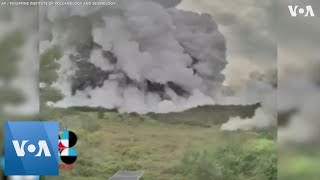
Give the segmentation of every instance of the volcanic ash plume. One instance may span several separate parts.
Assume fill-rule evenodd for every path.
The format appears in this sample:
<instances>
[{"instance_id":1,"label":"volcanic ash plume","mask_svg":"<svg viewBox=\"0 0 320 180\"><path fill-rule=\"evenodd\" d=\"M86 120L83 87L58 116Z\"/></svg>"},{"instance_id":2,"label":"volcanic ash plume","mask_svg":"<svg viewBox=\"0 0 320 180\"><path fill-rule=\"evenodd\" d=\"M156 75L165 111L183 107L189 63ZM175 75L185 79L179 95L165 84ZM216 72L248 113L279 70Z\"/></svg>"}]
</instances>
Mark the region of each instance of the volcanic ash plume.
<instances>
[{"instance_id":1,"label":"volcanic ash plume","mask_svg":"<svg viewBox=\"0 0 320 180\"><path fill-rule=\"evenodd\" d=\"M214 97L221 87L224 77L221 73L227 63L225 39L218 29L217 25L208 14L198 14L191 12L179 10L174 7L181 1L174 0L158 0L150 1L139 0L135 1L116 1L115 6L101 7L92 7L88 6L82 7L81 11L75 6L66 7L65 11L51 6L42 9L42 20L47 26L43 28L42 36L52 36L51 45L57 45L65 50L62 58L56 62L61 65L58 71L59 79L52 85L61 91L64 96L62 100L57 102L55 106L63 107L78 106L90 106L94 107L115 108L123 112L139 112L137 113L179 111L199 105L214 104Z\"/></svg>"},{"instance_id":2,"label":"volcanic ash plume","mask_svg":"<svg viewBox=\"0 0 320 180\"><path fill-rule=\"evenodd\" d=\"M303 70L287 72L285 78L280 79L281 81L281 86L279 86L279 105L279 109L280 113L287 112L291 114L283 124L278 130L278 143L280 147L284 147L291 144L296 145L296 144L300 145L313 143L314 144L319 143L320 132L319 129L320 125L319 118L320 114L319 110L320 100L320 75L319 70L320 66L316 57L315 59L316 62L311 65ZM285 119L281 119L282 121Z\"/></svg>"}]
</instances>

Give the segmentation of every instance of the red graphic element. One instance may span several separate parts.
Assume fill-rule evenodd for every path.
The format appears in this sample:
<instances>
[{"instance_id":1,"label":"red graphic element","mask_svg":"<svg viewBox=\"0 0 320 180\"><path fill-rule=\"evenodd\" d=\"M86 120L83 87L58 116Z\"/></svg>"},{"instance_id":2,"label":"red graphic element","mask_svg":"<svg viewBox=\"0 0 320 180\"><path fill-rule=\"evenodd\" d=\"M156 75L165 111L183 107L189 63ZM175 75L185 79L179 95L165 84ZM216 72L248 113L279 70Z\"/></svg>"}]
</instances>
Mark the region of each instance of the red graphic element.
<instances>
[{"instance_id":1,"label":"red graphic element","mask_svg":"<svg viewBox=\"0 0 320 180\"><path fill-rule=\"evenodd\" d=\"M61 142L60 140L59 142L59 146L58 144L59 150L59 151L65 148L66 148Z\"/></svg>"},{"instance_id":2,"label":"red graphic element","mask_svg":"<svg viewBox=\"0 0 320 180\"><path fill-rule=\"evenodd\" d=\"M72 165L68 164L60 164L59 167L59 169L66 170L71 170L75 168L75 165L71 164Z\"/></svg>"}]
</instances>

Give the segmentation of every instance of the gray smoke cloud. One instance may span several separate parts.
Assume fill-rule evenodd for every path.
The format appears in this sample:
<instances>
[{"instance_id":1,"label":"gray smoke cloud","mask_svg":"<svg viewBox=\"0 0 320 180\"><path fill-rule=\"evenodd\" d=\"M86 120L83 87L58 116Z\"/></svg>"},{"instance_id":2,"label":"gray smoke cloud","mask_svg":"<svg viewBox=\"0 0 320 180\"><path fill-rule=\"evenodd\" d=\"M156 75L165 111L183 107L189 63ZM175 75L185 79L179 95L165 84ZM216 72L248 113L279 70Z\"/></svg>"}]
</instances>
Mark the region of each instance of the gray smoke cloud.
<instances>
[{"instance_id":1,"label":"gray smoke cloud","mask_svg":"<svg viewBox=\"0 0 320 180\"><path fill-rule=\"evenodd\" d=\"M279 112L282 113L289 112L290 115L285 123L282 122L283 126L279 127L278 134L278 142L280 146L291 144L306 144L314 142L320 143L319 142L320 133L319 129L320 125L319 116L320 114L318 108L320 104L320 98L319 69L320 67L319 60L315 58L312 67L308 66L301 69L295 69L293 66L292 69L284 74L279 80ZM279 119L282 121L283 119Z\"/></svg>"},{"instance_id":2,"label":"gray smoke cloud","mask_svg":"<svg viewBox=\"0 0 320 180\"><path fill-rule=\"evenodd\" d=\"M284 119L279 119L280 126L278 130L278 139L279 147L285 147L288 145L302 145L304 149L306 144L312 144L312 148L319 145L320 130L319 132L320 124L319 118L320 114L319 108L320 86L319 80L320 74L320 56L319 51L320 39L318 35L320 30L319 15L318 11L320 7L320 2L316 0L302 1L293 1L285 0L278 4L278 12L279 22L278 26L279 38L279 91L278 99L279 114L287 113L291 115ZM293 19L287 11L288 5L296 4L305 7L305 5L311 5L317 17L308 17L298 16Z\"/></svg>"},{"instance_id":3,"label":"gray smoke cloud","mask_svg":"<svg viewBox=\"0 0 320 180\"><path fill-rule=\"evenodd\" d=\"M37 34L38 30L38 7L32 7L25 8L21 7L12 7L2 6L0 9L0 41L1 45L0 60L2 66L0 69L0 89L2 96L0 102L0 113L2 118L4 115L17 117L18 116L33 116L39 114L39 102L38 79L39 66L38 55L38 45L39 43Z\"/></svg>"},{"instance_id":4,"label":"gray smoke cloud","mask_svg":"<svg viewBox=\"0 0 320 180\"><path fill-rule=\"evenodd\" d=\"M275 32L276 13L274 13L277 2L273 1L240 0L236 1L232 0L217 1L211 0L201 0L197 1L193 0L183 0L178 6L178 8L187 9L196 12L205 12L211 14L219 25L219 29L224 35L227 41L227 57L228 64L223 72L226 77L224 84L235 91L242 91L247 88L247 81L250 81L250 75L255 72L264 73L270 69L277 69L277 48Z\"/></svg>"},{"instance_id":5,"label":"gray smoke cloud","mask_svg":"<svg viewBox=\"0 0 320 180\"><path fill-rule=\"evenodd\" d=\"M242 119L238 117L233 117L220 128L224 130L248 130L273 126L276 124L276 109L274 108L277 102L276 94L277 76L277 47L275 37L275 13L271 13L275 10L276 1L265 1L243 0L236 1L232 0L217 1L203 0L199 1L189 0L184 0L179 6L179 8L188 9L197 12L205 12L209 13L214 17L227 41L228 64L223 71L226 77L222 91L217 100L219 104L224 104L228 105L233 104L251 104L261 102L262 107L256 110L255 116L251 118Z\"/></svg>"},{"instance_id":6,"label":"gray smoke cloud","mask_svg":"<svg viewBox=\"0 0 320 180\"><path fill-rule=\"evenodd\" d=\"M116 1L116 5L105 7L101 6L95 7L85 6L81 8L74 6L57 7L53 6L43 7L40 12L43 26L41 34L43 38L42 46L50 47L57 44L64 49L64 56L56 62L60 65L58 72L59 78L52 86L60 90L65 97L53 105L60 107L79 106L101 106L107 108L116 108L121 112L139 112L137 113L179 111L200 105L216 103L215 98L220 90L225 76L220 72L226 67L226 43L224 37L219 31L218 26L208 14L199 14L174 8L181 1L171 0L156 0L152 1L138 0L136 1Z\"/></svg>"}]
</instances>

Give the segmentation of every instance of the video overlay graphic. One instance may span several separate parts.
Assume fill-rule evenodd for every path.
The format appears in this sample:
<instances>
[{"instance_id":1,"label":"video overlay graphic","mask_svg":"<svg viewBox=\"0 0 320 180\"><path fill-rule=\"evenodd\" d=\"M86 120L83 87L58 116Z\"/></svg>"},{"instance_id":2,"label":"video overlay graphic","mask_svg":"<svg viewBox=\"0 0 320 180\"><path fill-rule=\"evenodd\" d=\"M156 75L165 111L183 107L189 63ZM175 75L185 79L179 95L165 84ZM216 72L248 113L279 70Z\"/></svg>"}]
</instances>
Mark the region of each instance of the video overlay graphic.
<instances>
[{"instance_id":1,"label":"video overlay graphic","mask_svg":"<svg viewBox=\"0 0 320 180\"><path fill-rule=\"evenodd\" d=\"M59 127L58 122L40 121L42 122L32 121L30 122L26 121L24 122L5 122L4 127L4 156L0 155L0 166L3 171L4 169L4 175L10 177L15 177L22 176L20 177L34 176L34 179L38 179L38 176L59 176L59 170L71 170L75 168L74 163L77 160L78 154L75 148L78 139L76 134L65 127Z\"/></svg>"}]
</instances>

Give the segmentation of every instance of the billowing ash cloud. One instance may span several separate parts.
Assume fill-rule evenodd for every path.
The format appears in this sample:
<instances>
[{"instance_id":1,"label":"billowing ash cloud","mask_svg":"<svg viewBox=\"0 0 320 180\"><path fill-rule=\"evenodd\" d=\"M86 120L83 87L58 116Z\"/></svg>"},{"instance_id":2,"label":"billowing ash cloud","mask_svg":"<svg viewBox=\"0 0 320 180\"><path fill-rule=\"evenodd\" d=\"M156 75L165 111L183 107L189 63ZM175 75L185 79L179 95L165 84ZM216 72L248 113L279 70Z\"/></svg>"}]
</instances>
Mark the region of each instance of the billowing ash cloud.
<instances>
[{"instance_id":1,"label":"billowing ash cloud","mask_svg":"<svg viewBox=\"0 0 320 180\"><path fill-rule=\"evenodd\" d=\"M208 14L199 14L174 8L180 1L174 0L156 0L150 1L138 0L136 1L116 1L115 6L97 7L84 6L80 10L78 6L58 7L50 6L42 9L41 13L44 26L41 34L43 39L52 36L51 44L57 44L65 50L62 58L56 62L60 63L59 78L53 85L63 93L64 99L54 104L61 107L76 106L101 106L107 108L116 108L121 111L142 113L151 112L161 112L178 111L199 105L215 103L214 98L225 78L220 72L226 67L226 45L224 37L219 31L217 25Z\"/></svg>"}]
</instances>

